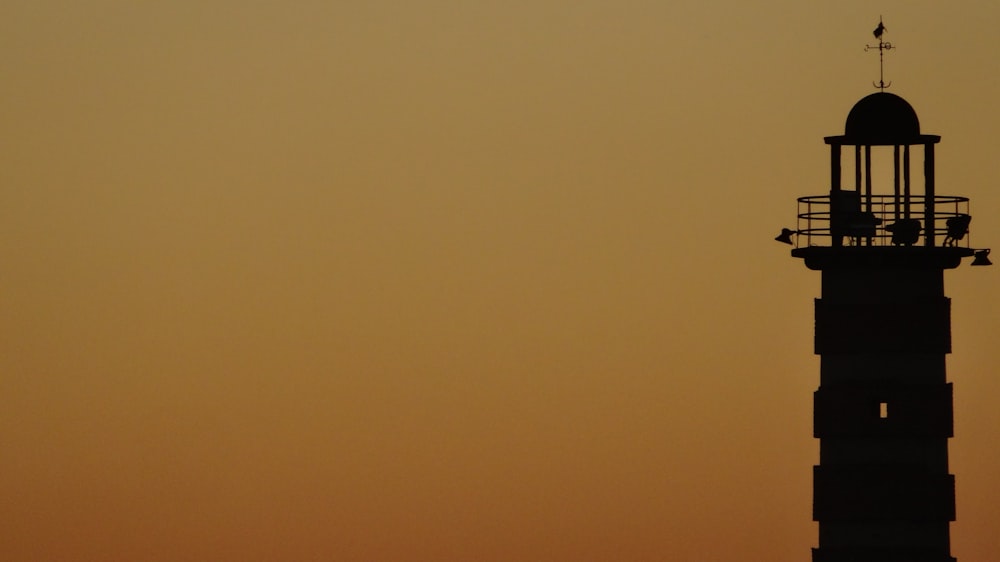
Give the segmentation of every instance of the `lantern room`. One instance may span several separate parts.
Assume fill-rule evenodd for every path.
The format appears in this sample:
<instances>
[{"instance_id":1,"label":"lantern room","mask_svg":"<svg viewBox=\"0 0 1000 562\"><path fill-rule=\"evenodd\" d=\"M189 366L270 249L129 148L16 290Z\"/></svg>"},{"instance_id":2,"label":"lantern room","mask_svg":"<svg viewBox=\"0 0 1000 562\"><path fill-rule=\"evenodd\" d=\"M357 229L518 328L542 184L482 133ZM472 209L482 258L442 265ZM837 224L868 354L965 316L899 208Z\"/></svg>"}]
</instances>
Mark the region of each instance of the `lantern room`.
<instances>
[{"instance_id":1,"label":"lantern room","mask_svg":"<svg viewBox=\"0 0 1000 562\"><path fill-rule=\"evenodd\" d=\"M797 246L792 255L805 258L808 266L819 265L815 260L830 256L833 248L839 255L850 247L852 253L867 250L870 257L879 254L879 259L912 255L919 247L924 258L930 253L944 260L943 267L956 267L963 257L975 255L984 259L988 250L975 251L970 246L969 228L971 220L968 197L938 194L935 182L935 147L941 136L921 133L918 116L912 106L900 96L881 91L866 96L856 103L848 114L843 135L824 137L830 148L830 190L828 195L798 197L797 229L784 229L778 240Z\"/></svg>"}]
</instances>

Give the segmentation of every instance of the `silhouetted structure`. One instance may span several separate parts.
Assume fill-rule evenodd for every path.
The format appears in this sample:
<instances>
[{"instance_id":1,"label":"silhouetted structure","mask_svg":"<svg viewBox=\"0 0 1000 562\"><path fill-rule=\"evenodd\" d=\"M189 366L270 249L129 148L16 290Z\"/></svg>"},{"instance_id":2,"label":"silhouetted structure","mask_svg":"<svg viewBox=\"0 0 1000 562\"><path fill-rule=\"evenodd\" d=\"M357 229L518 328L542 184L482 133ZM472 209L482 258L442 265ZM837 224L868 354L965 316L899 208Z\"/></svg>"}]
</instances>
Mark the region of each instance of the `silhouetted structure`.
<instances>
[{"instance_id":1,"label":"silhouetted structure","mask_svg":"<svg viewBox=\"0 0 1000 562\"><path fill-rule=\"evenodd\" d=\"M941 137L921 133L916 112L902 97L880 91L861 99L848 114L844 135L825 137L830 149L831 186L829 195L799 197L798 229L782 231L797 234L792 256L802 258L809 269L822 271L822 296L815 301L815 352L821 356L821 381L814 397L814 435L820 439L820 464L814 468L813 518L819 523L819 547L813 550L813 562L954 562L950 552L950 522L955 519L954 477L948 471L948 440L953 434L952 385L946 379L945 355L951 352L950 301L944 294L943 273L976 253L976 265L988 265L988 251L968 248L968 198L936 194L934 149ZM892 185L876 189L873 172L873 153L880 151L890 157ZM911 153L923 153L923 189L911 179ZM853 185L845 189L842 173L842 154L846 146L853 162Z\"/></svg>"}]
</instances>

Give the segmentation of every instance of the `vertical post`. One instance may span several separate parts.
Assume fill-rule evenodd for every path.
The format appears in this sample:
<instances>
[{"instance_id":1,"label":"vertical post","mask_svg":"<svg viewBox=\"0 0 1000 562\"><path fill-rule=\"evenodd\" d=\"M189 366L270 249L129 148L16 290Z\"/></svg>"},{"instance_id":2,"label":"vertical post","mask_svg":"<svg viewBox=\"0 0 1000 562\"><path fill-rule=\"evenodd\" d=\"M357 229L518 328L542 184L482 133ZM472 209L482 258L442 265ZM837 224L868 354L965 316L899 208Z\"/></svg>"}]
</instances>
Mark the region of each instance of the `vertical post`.
<instances>
[{"instance_id":1,"label":"vertical post","mask_svg":"<svg viewBox=\"0 0 1000 562\"><path fill-rule=\"evenodd\" d=\"M895 209L894 216L895 220L899 221L901 217L900 212L900 149L899 145L895 145L893 154L894 168L893 176L894 180L894 205Z\"/></svg>"},{"instance_id":2,"label":"vertical post","mask_svg":"<svg viewBox=\"0 0 1000 562\"><path fill-rule=\"evenodd\" d=\"M865 201L864 212L868 213L872 213L872 199L871 146L869 145L865 145L864 155L865 167L864 176L865 174ZM872 238L867 236L865 242L867 246L872 246Z\"/></svg>"},{"instance_id":3,"label":"vertical post","mask_svg":"<svg viewBox=\"0 0 1000 562\"><path fill-rule=\"evenodd\" d=\"M871 171L872 167L871 162L871 146L866 144L864 152L865 168L864 166L865 182L865 195L866 203L865 212L871 212L872 180L872 176Z\"/></svg>"},{"instance_id":4,"label":"vertical post","mask_svg":"<svg viewBox=\"0 0 1000 562\"><path fill-rule=\"evenodd\" d=\"M904 145L903 160L904 186L904 208L905 218L907 219L911 218L911 211L910 207L911 199L910 170L910 145Z\"/></svg>"},{"instance_id":5,"label":"vertical post","mask_svg":"<svg viewBox=\"0 0 1000 562\"><path fill-rule=\"evenodd\" d=\"M924 216L926 227L925 245L931 247L935 245L934 219L935 182L934 144L930 142L924 144L925 205Z\"/></svg>"},{"instance_id":6,"label":"vertical post","mask_svg":"<svg viewBox=\"0 0 1000 562\"><path fill-rule=\"evenodd\" d=\"M861 178L862 174L861 161L861 146L857 145L855 148L855 183L854 188L860 195L861 189Z\"/></svg>"},{"instance_id":7,"label":"vertical post","mask_svg":"<svg viewBox=\"0 0 1000 562\"><path fill-rule=\"evenodd\" d=\"M831 192L836 192L841 190L841 146L837 144L831 144Z\"/></svg>"},{"instance_id":8,"label":"vertical post","mask_svg":"<svg viewBox=\"0 0 1000 562\"><path fill-rule=\"evenodd\" d=\"M837 211L836 206L839 200L839 194L841 190L841 145L837 144L831 144L831 183L830 206L830 214L831 242L832 246L837 247L842 246L842 237L837 234L834 230L834 215Z\"/></svg>"}]
</instances>

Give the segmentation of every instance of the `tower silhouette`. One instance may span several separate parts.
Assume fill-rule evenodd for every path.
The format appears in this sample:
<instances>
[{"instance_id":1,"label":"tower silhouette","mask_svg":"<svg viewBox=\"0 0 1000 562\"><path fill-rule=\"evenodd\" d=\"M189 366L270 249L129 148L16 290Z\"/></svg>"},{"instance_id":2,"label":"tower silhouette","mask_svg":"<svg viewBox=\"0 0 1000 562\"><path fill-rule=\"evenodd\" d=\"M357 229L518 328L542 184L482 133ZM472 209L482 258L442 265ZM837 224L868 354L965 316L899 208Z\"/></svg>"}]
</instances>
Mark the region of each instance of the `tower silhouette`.
<instances>
[{"instance_id":1,"label":"tower silhouette","mask_svg":"<svg viewBox=\"0 0 1000 562\"><path fill-rule=\"evenodd\" d=\"M796 245L791 254L822 275L821 298L815 300L815 351L821 358L820 386L814 395L814 434L820 441L820 463L814 467L813 519L819 523L819 546L813 550L812 562L950 562L950 522L955 520L955 487L948 461L948 440L953 434L952 385L947 381L945 355L951 352L950 301L944 294L944 271L959 266L963 258L975 256L974 265L986 265L988 251L970 249L968 198L936 194L934 149L941 137L921 133L916 111L903 98L880 90L858 101L847 116L844 135L824 137L830 148L830 194L798 198L798 229L784 229L778 240ZM912 181L911 165L914 154L923 158L923 182ZM846 186L842 167L848 171Z\"/></svg>"}]
</instances>

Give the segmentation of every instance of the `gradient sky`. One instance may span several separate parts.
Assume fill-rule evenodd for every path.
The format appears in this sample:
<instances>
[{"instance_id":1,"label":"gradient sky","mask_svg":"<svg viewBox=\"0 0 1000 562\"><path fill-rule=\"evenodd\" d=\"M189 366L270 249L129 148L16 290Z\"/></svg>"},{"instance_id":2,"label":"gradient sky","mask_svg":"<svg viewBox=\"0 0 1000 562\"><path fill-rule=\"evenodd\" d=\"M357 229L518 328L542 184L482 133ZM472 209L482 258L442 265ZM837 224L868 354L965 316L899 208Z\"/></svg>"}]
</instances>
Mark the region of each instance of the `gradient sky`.
<instances>
[{"instance_id":1,"label":"gradient sky","mask_svg":"<svg viewBox=\"0 0 1000 562\"><path fill-rule=\"evenodd\" d=\"M827 192L830 160L822 136L840 134L848 111L878 80L878 55L863 52L881 13L896 50L887 55L886 78L917 109L924 132L939 134L937 192L972 198L972 245L1000 247L1000 5L994 1L707 2L703 0L361 1L8 1L0 9L0 554L5 561L403 561L408 562L803 561L817 541L811 514L811 466L819 460L810 420L819 360L812 353L812 309L820 279L772 239L782 226L794 226L795 197ZM954 340L948 375L955 384L956 437L950 444L959 500L952 552L962 560L991 560L1000 549L999 269L964 267L946 274Z\"/></svg>"}]
</instances>

